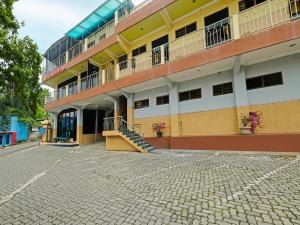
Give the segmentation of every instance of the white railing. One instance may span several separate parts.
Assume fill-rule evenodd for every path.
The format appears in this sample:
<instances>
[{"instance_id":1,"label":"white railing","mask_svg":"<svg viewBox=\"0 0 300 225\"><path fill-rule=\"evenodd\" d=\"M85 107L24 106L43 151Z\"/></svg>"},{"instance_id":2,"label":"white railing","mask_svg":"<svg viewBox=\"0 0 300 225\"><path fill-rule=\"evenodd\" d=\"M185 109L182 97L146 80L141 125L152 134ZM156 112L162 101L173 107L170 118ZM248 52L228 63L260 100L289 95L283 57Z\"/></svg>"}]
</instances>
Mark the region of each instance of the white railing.
<instances>
[{"instance_id":1,"label":"white railing","mask_svg":"<svg viewBox=\"0 0 300 225\"><path fill-rule=\"evenodd\" d=\"M89 48L95 45L104 39L114 34L115 29L114 31L115 23L114 20L111 21L100 28L95 32L88 37L87 38L87 48Z\"/></svg>"},{"instance_id":2,"label":"white railing","mask_svg":"<svg viewBox=\"0 0 300 225\"><path fill-rule=\"evenodd\" d=\"M49 91L49 92L45 99L45 104L48 104L54 101L55 99L56 101L55 96L55 92L53 91Z\"/></svg>"},{"instance_id":3,"label":"white railing","mask_svg":"<svg viewBox=\"0 0 300 225\"><path fill-rule=\"evenodd\" d=\"M81 79L81 91L82 91L96 87L98 87L100 84L100 80L101 80L99 76L99 72L96 72L96 73L89 75Z\"/></svg>"},{"instance_id":4,"label":"white railing","mask_svg":"<svg viewBox=\"0 0 300 225\"><path fill-rule=\"evenodd\" d=\"M67 95L67 88L68 87L64 86L57 89L57 99L61 99L66 97Z\"/></svg>"},{"instance_id":5,"label":"white railing","mask_svg":"<svg viewBox=\"0 0 300 225\"><path fill-rule=\"evenodd\" d=\"M114 80L115 80L115 67L113 66L111 66L104 69L105 84L106 83L110 82Z\"/></svg>"},{"instance_id":6,"label":"white railing","mask_svg":"<svg viewBox=\"0 0 300 225\"><path fill-rule=\"evenodd\" d=\"M151 68L155 66L163 64L169 61L175 60L200 51L205 49L211 47L218 45L231 40L232 34L231 35L232 29L231 20L230 18L226 18L197 31L177 39L171 42L155 48L147 52L127 60L123 62L119 63L120 73L120 77L123 77L133 73Z\"/></svg>"},{"instance_id":7,"label":"white railing","mask_svg":"<svg viewBox=\"0 0 300 225\"><path fill-rule=\"evenodd\" d=\"M128 124L127 121L124 120L122 116L116 116L118 117L113 117L103 118L103 130L106 131L126 131L126 130L135 132L137 134L141 137L144 138L144 134L141 128L133 124L133 125Z\"/></svg>"},{"instance_id":8,"label":"white railing","mask_svg":"<svg viewBox=\"0 0 300 225\"><path fill-rule=\"evenodd\" d=\"M83 52L84 50L84 41L82 41L80 42L68 50L68 61L69 61L73 59Z\"/></svg>"},{"instance_id":9,"label":"white railing","mask_svg":"<svg viewBox=\"0 0 300 225\"><path fill-rule=\"evenodd\" d=\"M224 19L208 26L181 37L173 41L137 56L122 62L114 66L106 65L108 67L102 70L103 82L106 83L110 82L128 75L134 75L134 73L152 68L165 63L183 58L187 56L224 43L230 41L234 38L237 39L245 35L265 29L294 18L297 12L296 7L300 7L299 2L300 0L292 0L290 5L290 1L282 0L271 0L246 10L229 18ZM81 90L88 89L100 85L101 80L98 72L95 79L95 75L91 75L81 80ZM58 96L65 96L63 93Z\"/></svg>"},{"instance_id":10,"label":"white railing","mask_svg":"<svg viewBox=\"0 0 300 225\"><path fill-rule=\"evenodd\" d=\"M269 0L258 5L254 7L241 12L240 12L238 16L239 20L239 26L240 36L242 36L256 32L273 26L287 21L291 19L290 1L282 0Z\"/></svg>"},{"instance_id":11,"label":"white railing","mask_svg":"<svg viewBox=\"0 0 300 225\"><path fill-rule=\"evenodd\" d=\"M51 62L48 60L46 60L50 63L45 63L45 65L43 65L43 80L47 79L46 75L50 73L59 67L70 61L75 58L82 53L86 51L91 47L102 41L104 39L114 34L115 30L115 22L116 21L112 20L97 30L95 32L72 47L65 52L64 52Z\"/></svg>"},{"instance_id":12,"label":"white railing","mask_svg":"<svg viewBox=\"0 0 300 225\"><path fill-rule=\"evenodd\" d=\"M67 85L68 87L68 94L67 92L68 96L73 95L77 93L78 93L78 82L76 81Z\"/></svg>"}]
</instances>

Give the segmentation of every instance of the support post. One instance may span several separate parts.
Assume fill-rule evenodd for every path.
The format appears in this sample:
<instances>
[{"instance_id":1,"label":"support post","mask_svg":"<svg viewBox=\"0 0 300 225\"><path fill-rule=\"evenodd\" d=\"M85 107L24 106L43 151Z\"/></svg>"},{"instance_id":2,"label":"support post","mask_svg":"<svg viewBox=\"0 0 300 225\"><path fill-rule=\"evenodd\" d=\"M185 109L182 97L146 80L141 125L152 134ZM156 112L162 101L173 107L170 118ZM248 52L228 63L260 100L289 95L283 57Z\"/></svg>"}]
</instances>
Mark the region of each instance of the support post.
<instances>
[{"instance_id":1,"label":"support post","mask_svg":"<svg viewBox=\"0 0 300 225\"><path fill-rule=\"evenodd\" d=\"M77 108L77 140L78 144L82 144L83 142L83 109L81 108Z\"/></svg>"},{"instance_id":2,"label":"support post","mask_svg":"<svg viewBox=\"0 0 300 225\"><path fill-rule=\"evenodd\" d=\"M234 82L234 88L236 104L236 109L238 125L238 129L242 127L241 120L241 114L248 115L249 111L248 99L246 85L245 67L240 65L241 57L240 55L235 58L233 73Z\"/></svg>"},{"instance_id":3,"label":"support post","mask_svg":"<svg viewBox=\"0 0 300 225\"><path fill-rule=\"evenodd\" d=\"M232 21L233 29L232 27L233 33L233 37L236 41L236 39L240 39L240 35L239 24L239 14L234 14L232 17Z\"/></svg>"}]
</instances>

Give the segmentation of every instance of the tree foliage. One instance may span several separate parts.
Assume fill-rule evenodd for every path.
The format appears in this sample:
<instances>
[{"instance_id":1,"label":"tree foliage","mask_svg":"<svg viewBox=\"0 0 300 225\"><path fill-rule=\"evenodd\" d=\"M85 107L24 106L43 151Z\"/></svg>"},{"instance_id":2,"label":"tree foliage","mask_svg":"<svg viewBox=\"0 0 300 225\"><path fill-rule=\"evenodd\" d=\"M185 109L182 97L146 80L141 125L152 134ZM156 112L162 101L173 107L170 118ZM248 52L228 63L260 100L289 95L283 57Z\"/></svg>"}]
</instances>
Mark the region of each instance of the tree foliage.
<instances>
[{"instance_id":1,"label":"tree foliage","mask_svg":"<svg viewBox=\"0 0 300 225\"><path fill-rule=\"evenodd\" d=\"M22 120L32 124L37 117L39 107L43 107L43 103L40 98L45 97L43 89L39 86L39 76L41 72L40 66L42 60L41 56L38 52L38 46L27 36L21 39L18 35L18 30L22 24L18 22L13 14L13 5L17 0L0 0L0 114L2 117L1 124L4 129L7 129L7 122L10 115L16 115Z\"/></svg>"}]
</instances>

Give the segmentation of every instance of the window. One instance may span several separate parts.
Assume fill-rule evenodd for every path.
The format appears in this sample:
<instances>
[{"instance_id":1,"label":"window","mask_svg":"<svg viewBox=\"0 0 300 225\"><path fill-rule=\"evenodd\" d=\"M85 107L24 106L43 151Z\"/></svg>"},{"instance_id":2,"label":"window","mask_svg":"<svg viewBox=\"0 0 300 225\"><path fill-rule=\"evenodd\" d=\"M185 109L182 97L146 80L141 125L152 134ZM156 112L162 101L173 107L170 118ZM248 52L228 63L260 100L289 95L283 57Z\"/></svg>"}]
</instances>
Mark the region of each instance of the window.
<instances>
[{"instance_id":1,"label":"window","mask_svg":"<svg viewBox=\"0 0 300 225\"><path fill-rule=\"evenodd\" d=\"M156 99L156 104L159 105L169 104L169 95L164 95L166 96L158 96Z\"/></svg>"},{"instance_id":2,"label":"window","mask_svg":"<svg viewBox=\"0 0 300 225\"><path fill-rule=\"evenodd\" d=\"M135 101L135 109L137 109L149 107L149 99L147 99L143 100Z\"/></svg>"},{"instance_id":3,"label":"window","mask_svg":"<svg viewBox=\"0 0 300 225\"><path fill-rule=\"evenodd\" d=\"M188 25L184 27L177 30L176 29L175 35L176 33L176 38L179 38L185 35L195 31L197 30L197 26L196 22L193 23Z\"/></svg>"},{"instance_id":4,"label":"window","mask_svg":"<svg viewBox=\"0 0 300 225\"><path fill-rule=\"evenodd\" d=\"M233 93L233 86L232 82L229 82L227 83L215 85L213 87L213 96L217 96L222 95Z\"/></svg>"},{"instance_id":5,"label":"window","mask_svg":"<svg viewBox=\"0 0 300 225\"><path fill-rule=\"evenodd\" d=\"M132 53L132 57L134 57L141 54L146 52L146 45L142 46L138 48L133 50Z\"/></svg>"},{"instance_id":6,"label":"window","mask_svg":"<svg viewBox=\"0 0 300 225\"><path fill-rule=\"evenodd\" d=\"M126 55L120 56L119 59L119 65L120 71L126 69L128 65L128 60L127 62L128 58L127 53Z\"/></svg>"},{"instance_id":7,"label":"window","mask_svg":"<svg viewBox=\"0 0 300 225\"><path fill-rule=\"evenodd\" d=\"M179 95L179 101L185 101L194 99L198 99L202 97L202 92L200 87L199 89L189 90L190 91L180 92Z\"/></svg>"},{"instance_id":8,"label":"window","mask_svg":"<svg viewBox=\"0 0 300 225\"><path fill-rule=\"evenodd\" d=\"M269 74L261 76L250 78L246 79L246 82L247 90L249 90L261 88L273 86L278 85L282 85L283 83L282 72L276 72L278 73Z\"/></svg>"},{"instance_id":9,"label":"window","mask_svg":"<svg viewBox=\"0 0 300 225\"><path fill-rule=\"evenodd\" d=\"M239 8L240 12L252 7L254 7L254 6L266 1L267 0L243 0L239 2Z\"/></svg>"}]
</instances>

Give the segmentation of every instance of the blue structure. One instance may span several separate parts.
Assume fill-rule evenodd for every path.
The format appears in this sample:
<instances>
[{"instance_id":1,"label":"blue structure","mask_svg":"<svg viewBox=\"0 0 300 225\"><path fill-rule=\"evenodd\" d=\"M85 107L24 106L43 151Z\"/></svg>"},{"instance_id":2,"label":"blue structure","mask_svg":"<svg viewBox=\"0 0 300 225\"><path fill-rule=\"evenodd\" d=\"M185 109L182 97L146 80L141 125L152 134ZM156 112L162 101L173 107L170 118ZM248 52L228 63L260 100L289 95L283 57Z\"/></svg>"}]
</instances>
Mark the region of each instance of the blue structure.
<instances>
[{"instance_id":1,"label":"blue structure","mask_svg":"<svg viewBox=\"0 0 300 225\"><path fill-rule=\"evenodd\" d=\"M11 121L9 126L8 133L4 134L3 132L0 136L0 146L12 145L13 140L12 139L12 135L10 132L16 132L16 142L18 142L27 141L29 136L29 125L18 121L18 118L13 116L12 118L11 116ZM0 131L1 133L2 129L0 126ZM1 116L0 119L1 121Z\"/></svg>"}]
</instances>

